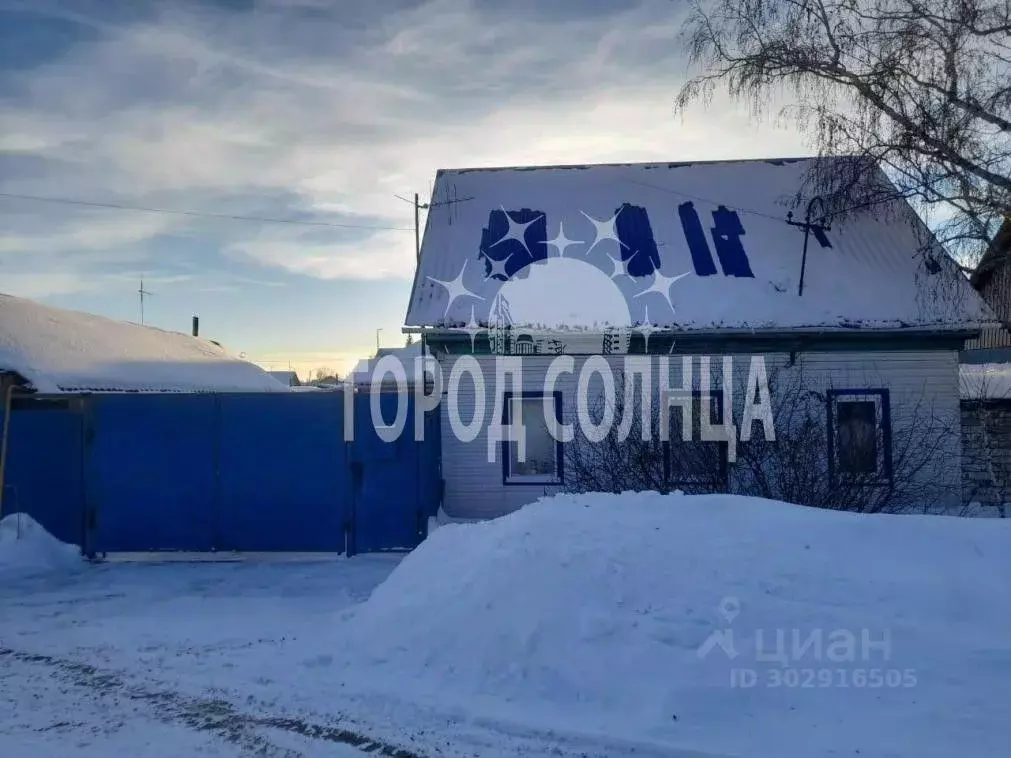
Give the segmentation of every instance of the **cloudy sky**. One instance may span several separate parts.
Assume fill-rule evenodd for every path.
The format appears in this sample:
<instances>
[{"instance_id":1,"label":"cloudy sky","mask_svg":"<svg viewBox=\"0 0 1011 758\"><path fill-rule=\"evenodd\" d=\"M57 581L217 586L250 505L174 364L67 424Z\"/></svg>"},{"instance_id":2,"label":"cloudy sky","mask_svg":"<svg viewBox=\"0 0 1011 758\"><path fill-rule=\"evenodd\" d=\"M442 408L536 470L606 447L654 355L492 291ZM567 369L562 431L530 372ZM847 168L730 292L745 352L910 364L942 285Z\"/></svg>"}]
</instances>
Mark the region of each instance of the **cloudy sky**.
<instances>
[{"instance_id":1,"label":"cloudy sky","mask_svg":"<svg viewBox=\"0 0 1011 758\"><path fill-rule=\"evenodd\" d=\"M384 345L398 345L414 267L413 210L396 196L428 195L436 169L479 166L805 155L810 150L791 129L754 125L747 111L720 100L681 119L672 116L672 100L687 71L675 39L682 7L674 0L374 0L366 3L347 0L0 0L0 291L127 320L139 320L139 281L154 294L145 302L147 324L187 331L192 313L201 315L202 333L259 362L305 370L322 365L342 369L373 350L378 328ZM305 222L277 223L90 207L40 198Z\"/></svg>"}]
</instances>

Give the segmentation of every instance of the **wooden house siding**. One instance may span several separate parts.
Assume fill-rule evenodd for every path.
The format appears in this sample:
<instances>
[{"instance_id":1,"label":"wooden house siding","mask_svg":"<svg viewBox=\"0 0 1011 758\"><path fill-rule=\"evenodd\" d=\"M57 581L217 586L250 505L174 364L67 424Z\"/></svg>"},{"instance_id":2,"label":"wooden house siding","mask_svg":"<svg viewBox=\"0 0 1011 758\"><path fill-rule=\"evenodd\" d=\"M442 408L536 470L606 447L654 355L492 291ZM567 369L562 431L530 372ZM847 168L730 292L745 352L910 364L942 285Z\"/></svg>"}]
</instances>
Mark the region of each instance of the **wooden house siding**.
<instances>
[{"instance_id":1,"label":"wooden house siding","mask_svg":"<svg viewBox=\"0 0 1011 758\"><path fill-rule=\"evenodd\" d=\"M951 495L940 505L947 511L961 506L961 453L958 381L958 354L956 350L889 351L804 353L797 356L793 370L803 371L804 386L813 390L888 388L893 426L909 419L912 413L927 410L952 429L946 451L938 457L937 464L921 474L944 486ZM477 438L467 443L455 437L449 417L450 409L445 392L441 404L444 492L443 506L448 515L459 518L487 518L502 515L562 488L554 485L503 485L501 453L497 448L494 462L489 462L487 426L495 409L491 399L513 387L495 388L495 356L475 356L486 380L484 426ZM575 399L578 374L588 356L574 356L575 372L562 374L554 388L562 393L562 414L564 422L573 422L576 412ZM555 355L523 356L522 391L542 391L548 366ZM469 423L475 412L475 391L470 379L464 379L455 394L458 413L463 423ZM740 389L747 377L751 356L743 355L734 360L734 419L739 421L743 399ZM771 374L791 361L788 353L766 354L766 368ZM681 386L681 356L670 357L671 386ZM440 357L444 389L448 384L453 364L460 356ZM603 356L617 373L625 356ZM720 375L720 357L712 356L712 375ZM699 365L697 357L692 370L697 383ZM652 369L655 377L660 360L654 356ZM731 463L731 488L733 492L733 467Z\"/></svg>"}]
</instances>

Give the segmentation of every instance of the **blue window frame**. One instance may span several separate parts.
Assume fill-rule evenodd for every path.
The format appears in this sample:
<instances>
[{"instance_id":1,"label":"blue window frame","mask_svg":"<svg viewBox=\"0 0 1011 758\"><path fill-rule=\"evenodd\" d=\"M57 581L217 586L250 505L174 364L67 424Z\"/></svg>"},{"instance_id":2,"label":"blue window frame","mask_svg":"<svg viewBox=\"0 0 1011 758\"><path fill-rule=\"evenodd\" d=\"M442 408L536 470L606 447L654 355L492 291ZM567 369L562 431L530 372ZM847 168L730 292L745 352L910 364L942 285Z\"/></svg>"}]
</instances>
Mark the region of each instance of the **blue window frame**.
<instances>
[{"instance_id":1,"label":"blue window frame","mask_svg":"<svg viewBox=\"0 0 1011 758\"><path fill-rule=\"evenodd\" d=\"M831 390L827 391L828 460L830 477L833 482L852 484L885 485L892 483L892 432L890 414L890 398L888 389L868 388Z\"/></svg>"},{"instance_id":2,"label":"blue window frame","mask_svg":"<svg viewBox=\"0 0 1011 758\"><path fill-rule=\"evenodd\" d=\"M503 485L561 485L564 481L563 458L563 443L552 436L545 413L545 392L507 392L503 394L502 423L508 425L517 413L521 413L526 437L525 461L518 460L518 442L502 441ZM555 422L562 423L562 392L556 391L549 396L549 405L553 405Z\"/></svg>"},{"instance_id":3,"label":"blue window frame","mask_svg":"<svg viewBox=\"0 0 1011 758\"><path fill-rule=\"evenodd\" d=\"M681 422L682 410L676 406L669 408L670 419L668 440L664 444L664 461L665 477L670 486L692 493L726 492L728 481L728 443L724 441L710 441L701 439L701 415L704 405L708 405L710 424L717 425L723 423L723 391L717 390L704 396L700 391L692 391L692 427L690 441L684 441Z\"/></svg>"}]
</instances>

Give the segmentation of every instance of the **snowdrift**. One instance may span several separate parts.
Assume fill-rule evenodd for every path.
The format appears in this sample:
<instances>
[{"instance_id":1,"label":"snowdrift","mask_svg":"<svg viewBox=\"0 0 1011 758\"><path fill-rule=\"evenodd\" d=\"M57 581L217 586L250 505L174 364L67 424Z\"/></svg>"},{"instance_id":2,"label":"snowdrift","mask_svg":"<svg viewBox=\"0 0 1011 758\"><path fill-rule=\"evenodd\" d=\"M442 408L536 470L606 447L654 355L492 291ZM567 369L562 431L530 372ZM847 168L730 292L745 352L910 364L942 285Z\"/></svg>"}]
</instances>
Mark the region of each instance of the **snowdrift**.
<instances>
[{"instance_id":1,"label":"snowdrift","mask_svg":"<svg viewBox=\"0 0 1011 758\"><path fill-rule=\"evenodd\" d=\"M81 561L80 548L61 542L51 535L28 514L14 513L0 519L0 571L44 571L80 565Z\"/></svg>"},{"instance_id":2,"label":"snowdrift","mask_svg":"<svg viewBox=\"0 0 1011 758\"><path fill-rule=\"evenodd\" d=\"M922 516L868 516L822 511L752 498L625 493L550 497L493 522L441 525L347 620L348 646L355 653L345 675L417 700L530 727L593 733L722 755L775 756L852 755L953 755L972 744L977 755L995 755L1007 748L1006 708L1011 698L1011 523Z\"/></svg>"}]
</instances>

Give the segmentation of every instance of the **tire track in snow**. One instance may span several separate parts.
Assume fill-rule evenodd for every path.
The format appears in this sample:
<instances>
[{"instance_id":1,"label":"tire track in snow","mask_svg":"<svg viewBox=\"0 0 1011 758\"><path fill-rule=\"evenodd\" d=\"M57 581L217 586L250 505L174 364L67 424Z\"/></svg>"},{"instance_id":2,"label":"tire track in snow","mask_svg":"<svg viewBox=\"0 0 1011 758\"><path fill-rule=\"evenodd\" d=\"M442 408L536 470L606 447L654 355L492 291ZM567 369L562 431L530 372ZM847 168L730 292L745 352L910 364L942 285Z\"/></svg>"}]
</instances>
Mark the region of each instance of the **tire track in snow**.
<instances>
[{"instance_id":1,"label":"tire track in snow","mask_svg":"<svg viewBox=\"0 0 1011 758\"><path fill-rule=\"evenodd\" d=\"M165 722L175 722L197 731L210 732L250 753L267 758L306 758L304 753L272 743L259 730L272 729L290 733L314 740L350 746L368 754L396 758L426 758L422 754L371 738L353 730L309 722L299 718L280 716L258 716L242 712L227 700L189 696L172 690L147 687L131 683L117 673L102 670L92 665L41 654L27 653L0 646L0 658L9 657L25 663L35 664L53 669L66 680L101 697L120 697L151 705L155 717Z\"/></svg>"}]
</instances>

